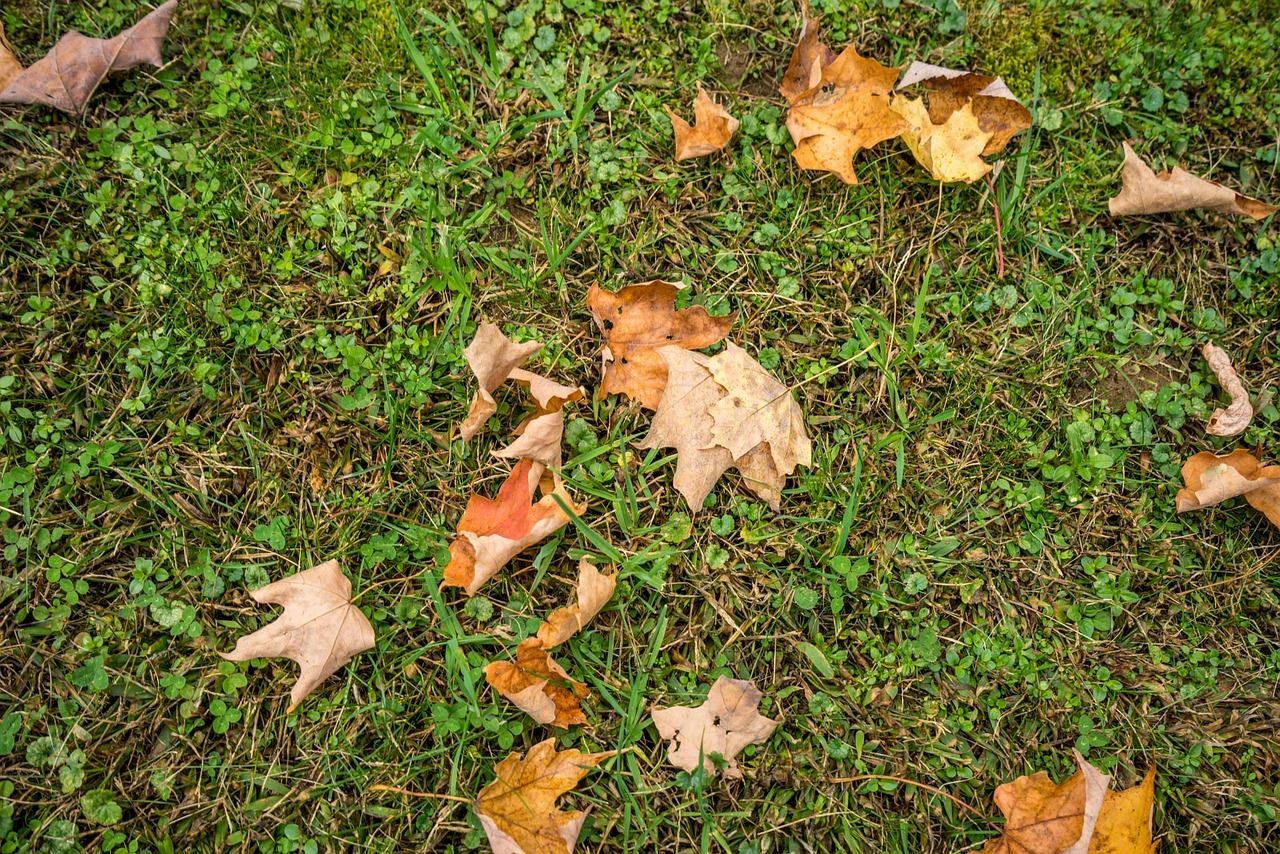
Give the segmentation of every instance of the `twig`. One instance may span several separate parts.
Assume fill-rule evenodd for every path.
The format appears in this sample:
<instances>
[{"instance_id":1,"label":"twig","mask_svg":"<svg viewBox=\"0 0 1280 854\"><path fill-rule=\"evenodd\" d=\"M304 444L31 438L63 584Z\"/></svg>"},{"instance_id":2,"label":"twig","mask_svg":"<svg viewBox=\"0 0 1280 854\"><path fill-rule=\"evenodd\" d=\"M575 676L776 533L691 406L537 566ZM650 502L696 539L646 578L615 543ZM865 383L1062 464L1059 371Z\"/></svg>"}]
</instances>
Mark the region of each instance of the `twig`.
<instances>
[{"instance_id":1,"label":"twig","mask_svg":"<svg viewBox=\"0 0 1280 854\"><path fill-rule=\"evenodd\" d=\"M976 809L952 795L944 791L929 785L908 779L890 775L867 774L852 777L840 778L826 778L823 782L832 783L851 783L872 780L888 780L920 788L947 798L960 807L979 817L984 822L991 823L989 818Z\"/></svg>"},{"instance_id":2,"label":"twig","mask_svg":"<svg viewBox=\"0 0 1280 854\"><path fill-rule=\"evenodd\" d=\"M991 195L993 206L996 232L997 250L998 278L1002 279L1005 271L1005 264L1002 246L1002 229L998 199L995 190L994 181L989 171L986 178Z\"/></svg>"},{"instance_id":3,"label":"twig","mask_svg":"<svg viewBox=\"0 0 1280 854\"><path fill-rule=\"evenodd\" d=\"M376 784L370 787L370 792L391 792L408 796L422 798L430 798L453 801L466 804L470 804L472 800L464 797L446 794L416 792L409 790L380 784Z\"/></svg>"}]
</instances>

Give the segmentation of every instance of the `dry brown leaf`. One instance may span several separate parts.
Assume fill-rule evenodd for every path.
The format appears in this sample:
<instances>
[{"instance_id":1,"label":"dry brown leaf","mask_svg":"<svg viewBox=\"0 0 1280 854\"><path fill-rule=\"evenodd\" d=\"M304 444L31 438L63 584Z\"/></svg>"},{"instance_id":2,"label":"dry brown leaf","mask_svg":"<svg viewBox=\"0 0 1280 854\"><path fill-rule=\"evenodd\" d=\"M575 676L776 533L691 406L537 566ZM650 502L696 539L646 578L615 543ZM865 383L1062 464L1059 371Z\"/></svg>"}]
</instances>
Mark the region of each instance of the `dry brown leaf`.
<instances>
[{"instance_id":1,"label":"dry brown leaf","mask_svg":"<svg viewBox=\"0 0 1280 854\"><path fill-rule=\"evenodd\" d=\"M535 410L512 431L518 438L504 449L493 452L495 456L506 458L531 459L556 471L561 467L564 423L563 407L568 403L581 400L585 395L584 388L567 386L521 369L510 371L509 379L527 387L535 403Z\"/></svg>"},{"instance_id":2,"label":"dry brown leaf","mask_svg":"<svg viewBox=\"0 0 1280 854\"><path fill-rule=\"evenodd\" d=\"M853 156L860 150L901 135L912 128L909 122L890 107L889 96L901 69L884 66L872 59L861 57L851 45L823 69L817 85L795 99L788 113L787 126L796 147L792 155L801 168L830 171L852 186L858 183L852 165Z\"/></svg>"},{"instance_id":3,"label":"dry brown leaf","mask_svg":"<svg viewBox=\"0 0 1280 854\"><path fill-rule=\"evenodd\" d=\"M1110 778L1100 772L1076 753L1080 770L1061 784L1054 784L1046 772L1024 776L998 787L995 793L995 801L1007 820L1003 836L988 842L982 854L1086 854L1103 805Z\"/></svg>"},{"instance_id":4,"label":"dry brown leaf","mask_svg":"<svg viewBox=\"0 0 1280 854\"><path fill-rule=\"evenodd\" d=\"M1122 176L1123 184L1119 195L1109 200L1111 216L1138 215L1199 209L1246 216L1260 221L1280 208L1240 194L1224 186L1192 175L1178 168L1156 174L1125 141L1122 145L1124 160Z\"/></svg>"},{"instance_id":5,"label":"dry brown leaf","mask_svg":"<svg viewBox=\"0 0 1280 854\"><path fill-rule=\"evenodd\" d=\"M284 610L277 619L255 632L240 638L232 652L219 654L226 660L243 661L257 658L284 657L301 664L301 673L291 692L290 713L322 681L348 663L356 654L373 647L376 635L367 618L351 601L351 583L335 559L252 591L251 595L257 602L282 605Z\"/></svg>"},{"instance_id":6,"label":"dry brown leaf","mask_svg":"<svg viewBox=\"0 0 1280 854\"><path fill-rule=\"evenodd\" d=\"M555 799L574 788L584 775L614 753L582 754L576 750L556 751L554 737L533 746L524 759L518 752L513 752L495 767L496 780L482 790L473 805L495 854L572 854L586 814L580 811L564 812L556 809Z\"/></svg>"},{"instance_id":7,"label":"dry brown leaf","mask_svg":"<svg viewBox=\"0 0 1280 854\"><path fill-rule=\"evenodd\" d=\"M715 446L712 431L713 422L710 413L712 407L725 397L725 389L716 383L708 367L710 357L678 347L660 347L656 352L667 370L666 390L651 423L650 431L637 446L642 449L673 448L677 451L677 461L673 484L687 502L692 513L697 513L721 476L735 463L727 448Z\"/></svg>"},{"instance_id":8,"label":"dry brown leaf","mask_svg":"<svg viewBox=\"0 0 1280 854\"><path fill-rule=\"evenodd\" d=\"M763 694L752 681L731 679L721 676L711 688L706 701L699 707L675 707L652 709L651 716L661 738L670 741L669 762L687 772L693 772L700 764L710 773L715 774L715 765L710 758L713 753L726 759L725 777L731 779L741 778L742 773L734 757L748 745L765 743L779 723L759 714L758 707Z\"/></svg>"},{"instance_id":9,"label":"dry brown leaf","mask_svg":"<svg viewBox=\"0 0 1280 854\"><path fill-rule=\"evenodd\" d=\"M675 298L683 284L656 280L625 287L616 292L605 291L593 284L586 298L594 319L607 341L602 351L603 376L598 393L599 398L619 392L639 401L645 409L657 410L667 382L667 367L655 348L672 345L692 350L709 346L723 339L731 329L736 313L721 317L711 317L700 305L676 311Z\"/></svg>"},{"instance_id":10,"label":"dry brown leaf","mask_svg":"<svg viewBox=\"0 0 1280 854\"><path fill-rule=\"evenodd\" d=\"M1206 343L1203 348L1203 354L1219 383L1231 398L1231 404L1227 409L1218 408L1213 412L1206 429L1207 434L1219 436L1232 436L1243 432L1248 426L1254 413L1249 396L1232 365L1230 358L1224 350L1210 343Z\"/></svg>"},{"instance_id":11,"label":"dry brown leaf","mask_svg":"<svg viewBox=\"0 0 1280 854\"><path fill-rule=\"evenodd\" d=\"M819 40L821 16L810 18L808 1L802 2L802 28L799 41L793 53L778 92L792 105L804 94L820 84L823 70L836 59L836 54Z\"/></svg>"},{"instance_id":12,"label":"dry brown leaf","mask_svg":"<svg viewBox=\"0 0 1280 854\"><path fill-rule=\"evenodd\" d=\"M4 90L10 82L23 72L24 68L6 38L3 24L0 24L0 91Z\"/></svg>"},{"instance_id":13,"label":"dry brown leaf","mask_svg":"<svg viewBox=\"0 0 1280 854\"><path fill-rule=\"evenodd\" d=\"M969 103L950 114L942 125L934 125L923 100L900 97L893 101L892 107L916 128L903 133L902 138L916 159L935 180L946 182L962 181L969 183L987 174L992 167L982 159L981 154L992 135L982 131Z\"/></svg>"},{"instance_id":14,"label":"dry brown leaf","mask_svg":"<svg viewBox=\"0 0 1280 854\"><path fill-rule=\"evenodd\" d=\"M710 97L699 84L697 97L694 103L695 121L692 127L667 107L667 111L672 123L675 140L675 159L679 161L704 156L723 150L741 123Z\"/></svg>"},{"instance_id":15,"label":"dry brown leaf","mask_svg":"<svg viewBox=\"0 0 1280 854\"><path fill-rule=\"evenodd\" d=\"M768 446L768 457L753 459L752 478L774 493L780 492L786 478L798 465L811 466L811 444L805 432L803 413L788 388L779 382L741 348L729 341L724 351L712 359L706 366L717 383L725 389L725 396L710 408L714 444L727 448L740 468L744 458L762 446Z\"/></svg>"},{"instance_id":16,"label":"dry brown leaf","mask_svg":"<svg viewBox=\"0 0 1280 854\"><path fill-rule=\"evenodd\" d=\"M554 610L538 629L537 636L544 649L550 650L567 640L587 625L610 600L616 587L616 575L604 575L584 558L579 563L579 574L575 604Z\"/></svg>"},{"instance_id":17,"label":"dry brown leaf","mask_svg":"<svg viewBox=\"0 0 1280 854\"><path fill-rule=\"evenodd\" d=\"M517 647L515 661L494 661L485 667L486 680L503 696L515 704L537 722L562 728L587 722L581 708L581 701L590 695L584 684L571 679L561 666L551 658L540 639L535 637L524 640Z\"/></svg>"},{"instance_id":18,"label":"dry brown leaf","mask_svg":"<svg viewBox=\"0 0 1280 854\"><path fill-rule=\"evenodd\" d=\"M1182 471L1186 487L1179 491L1176 498L1178 513L1196 511L1242 494L1255 509L1264 513L1273 524L1280 528L1280 465L1263 467L1253 455L1240 448L1228 455L1219 456L1208 451L1191 456L1184 465Z\"/></svg>"},{"instance_id":19,"label":"dry brown leaf","mask_svg":"<svg viewBox=\"0 0 1280 854\"><path fill-rule=\"evenodd\" d=\"M955 112L969 106L981 133L990 134L980 154L990 156L1003 150L1015 134L1030 127L1032 122L1031 112L1020 103L1001 79L916 61L909 65L895 88L900 91L918 84L928 91L928 112L932 125L944 126Z\"/></svg>"},{"instance_id":20,"label":"dry brown leaf","mask_svg":"<svg viewBox=\"0 0 1280 854\"><path fill-rule=\"evenodd\" d=\"M0 40L0 103L45 104L73 115L81 115L88 100L109 72L126 69L144 63L159 67L163 65L161 49L178 1L168 0L130 28L109 39L90 38L74 31L64 34L51 51L24 70L8 47Z\"/></svg>"},{"instance_id":21,"label":"dry brown leaf","mask_svg":"<svg viewBox=\"0 0 1280 854\"><path fill-rule=\"evenodd\" d=\"M480 326L472 343L463 352L469 366L479 382L479 387L471 403L469 411L460 428L460 435L464 440L473 438L497 410L497 403L491 394L528 358L542 347L542 343L532 342L516 344L509 340L495 324L484 322Z\"/></svg>"},{"instance_id":22,"label":"dry brown leaf","mask_svg":"<svg viewBox=\"0 0 1280 854\"><path fill-rule=\"evenodd\" d=\"M1154 765L1148 772L1142 783L1121 792L1108 791L1089 843L1088 854L1153 854L1156 848L1152 829L1155 771Z\"/></svg>"},{"instance_id":23,"label":"dry brown leaf","mask_svg":"<svg viewBox=\"0 0 1280 854\"><path fill-rule=\"evenodd\" d=\"M568 523L569 518L554 500L557 495L578 515L585 511L586 504L575 505L559 480L553 478L554 488L535 503L531 499L545 468L525 458L518 463L500 489L496 499L489 499L473 493L458 527L458 536L450 546L451 560L445 570L441 587L460 586L473 596L483 583L491 578L516 554L544 539Z\"/></svg>"}]
</instances>

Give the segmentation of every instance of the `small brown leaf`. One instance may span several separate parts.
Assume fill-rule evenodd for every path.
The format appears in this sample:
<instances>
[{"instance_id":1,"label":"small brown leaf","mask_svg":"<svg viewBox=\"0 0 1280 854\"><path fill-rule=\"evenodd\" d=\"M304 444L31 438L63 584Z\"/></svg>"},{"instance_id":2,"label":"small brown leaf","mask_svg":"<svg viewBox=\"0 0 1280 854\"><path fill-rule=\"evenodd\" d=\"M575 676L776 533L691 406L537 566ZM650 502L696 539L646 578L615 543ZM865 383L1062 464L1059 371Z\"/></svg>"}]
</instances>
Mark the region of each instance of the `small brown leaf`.
<instances>
[{"instance_id":1,"label":"small brown leaf","mask_svg":"<svg viewBox=\"0 0 1280 854\"><path fill-rule=\"evenodd\" d=\"M518 752L513 752L495 767L496 780L482 790L473 805L495 854L572 854L586 814L580 811L564 812L556 810L555 799L571 790L589 771L614 753L583 754L576 750L555 751L555 738L550 738L534 746L523 759Z\"/></svg>"},{"instance_id":2,"label":"small brown leaf","mask_svg":"<svg viewBox=\"0 0 1280 854\"><path fill-rule=\"evenodd\" d=\"M823 70L836 59L836 54L819 40L821 16L809 18L809 3L805 0L802 4L802 27L801 34L778 91L790 104L794 104L802 95L820 84Z\"/></svg>"},{"instance_id":3,"label":"small brown leaf","mask_svg":"<svg viewBox=\"0 0 1280 854\"><path fill-rule=\"evenodd\" d=\"M1260 221L1280 208L1237 193L1224 186L1192 175L1178 168L1156 174L1126 142L1121 144L1124 155L1122 191L1108 202L1111 216L1134 215L1201 209L1246 216Z\"/></svg>"},{"instance_id":4,"label":"small brown leaf","mask_svg":"<svg viewBox=\"0 0 1280 854\"><path fill-rule=\"evenodd\" d=\"M576 604L554 610L539 628L537 635L544 649L550 650L567 640L587 625L609 601L616 587L616 575L604 575L584 558L580 560Z\"/></svg>"},{"instance_id":5,"label":"small brown leaf","mask_svg":"<svg viewBox=\"0 0 1280 854\"><path fill-rule=\"evenodd\" d=\"M1228 455L1219 456L1208 451L1191 456L1184 465L1182 471L1186 487L1179 491L1176 498L1178 513L1196 511L1242 494L1255 509L1264 513L1273 524L1280 528L1280 465L1263 467L1253 455L1240 448Z\"/></svg>"},{"instance_id":6,"label":"small brown leaf","mask_svg":"<svg viewBox=\"0 0 1280 854\"><path fill-rule=\"evenodd\" d=\"M692 772L700 765L714 775L715 766L710 754L718 754L729 763L725 770L725 778L736 779L743 775L734 757L747 745L765 743L779 723L760 715L758 709L762 694L751 681L730 679L722 675L711 688L706 701L699 707L675 707L654 709L650 714L661 738L670 741L669 762L687 772Z\"/></svg>"},{"instance_id":7,"label":"small brown leaf","mask_svg":"<svg viewBox=\"0 0 1280 854\"><path fill-rule=\"evenodd\" d=\"M675 160L681 161L711 154L723 150L739 126L739 122L709 96L699 84L697 97L694 103L695 119L693 128L667 107L667 111L672 123L675 140Z\"/></svg>"},{"instance_id":8,"label":"small brown leaf","mask_svg":"<svg viewBox=\"0 0 1280 854\"><path fill-rule=\"evenodd\" d=\"M542 344L537 342L515 344L506 337L496 325L486 322L481 324L472 343L463 352L469 366L479 382L479 387L471 403L469 411L460 428L460 435L465 440L470 439L479 432L489 417L497 412L497 404L492 394L531 355L541 349Z\"/></svg>"},{"instance_id":9,"label":"small brown leaf","mask_svg":"<svg viewBox=\"0 0 1280 854\"><path fill-rule=\"evenodd\" d=\"M163 65L161 49L178 1L168 0L130 28L109 39L92 38L73 31L65 34L48 54L23 71L9 48L0 40L0 103L45 104L73 115L81 115L88 100L109 72L126 69L144 63L159 67Z\"/></svg>"},{"instance_id":10,"label":"small brown leaf","mask_svg":"<svg viewBox=\"0 0 1280 854\"><path fill-rule=\"evenodd\" d=\"M1249 396L1231 363L1230 358L1224 350L1210 343L1206 343L1203 348L1203 354L1219 383L1231 398L1231 404L1227 409L1218 408L1213 412L1206 429L1207 434L1219 436L1232 436L1243 432L1248 426L1254 413Z\"/></svg>"},{"instance_id":11,"label":"small brown leaf","mask_svg":"<svg viewBox=\"0 0 1280 854\"><path fill-rule=\"evenodd\" d=\"M796 147L792 155L802 168L833 172L849 185L858 184L852 165L853 156L859 151L912 130L911 124L890 107L889 99L900 70L860 56L851 45L822 71L818 84L795 99L788 113L787 126Z\"/></svg>"},{"instance_id":12,"label":"small brown leaf","mask_svg":"<svg viewBox=\"0 0 1280 854\"><path fill-rule=\"evenodd\" d=\"M1021 777L997 788L994 799L1007 820L1003 836L988 842L982 854L1085 854L1102 808L1110 778L1102 774L1076 753L1080 771L1061 784L1054 784L1045 771Z\"/></svg>"},{"instance_id":13,"label":"small brown leaf","mask_svg":"<svg viewBox=\"0 0 1280 854\"><path fill-rule=\"evenodd\" d=\"M537 722L563 728L588 722L581 709L581 700L589 697L589 692L584 684L571 679L561 666L550 657L539 638L528 638L517 645L515 661L494 661L485 667L486 680L503 696L515 704Z\"/></svg>"},{"instance_id":14,"label":"small brown leaf","mask_svg":"<svg viewBox=\"0 0 1280 854\"><path fill-rule=\"evenodd\" d=\"M593 284L586 298L594 319L606 340L602 353L603 375L598 394L601 399L609 394L620 393L640 402L645 409L656 410L667 383L667 367L655 348L672 345L692 350L709 346L723 339L731 328L737 313L713 318L700 306L675 310L675 298L683 284L655 280L625 287L616 292L605 291Z\"/></svg>"},{"instance_id":15,"label":"small brown leaf","mask_svg":"<svg viewBox=\"0 0 1280 854\"><path fill-rule=\"evenodd\" d=\"M250 593L257 602L282 605L285 610L276 620L253 633L240 638L231 653L219 653L225 660L244 661L256 658L287 657L301 665L301 673L291 692L290 713L322 681L345 665L358 653L374 647L375 633L367 618L351 601L351 583L335 559L320 565L267 585Z\"/></svg>"},{"instance_id":16,"label":"small brown leaf","mask_svg":"<svg viewBox=\"0 0 1280 854\"><path fill-rule=\"evenodd\" d=\"M3 24L0 24L0 91L4 90L10 82L20 75L24 69L6 38Z\"/></svg>"},{"instance_id":17,"label":"small brown leaf","mask_svg":"<svg viewBox=\"0 0 1280 854\"><path fill-rule=\"evenodd\" d=\"M554 499L557 495L577 514L584 512L587 504L575 505L558 478L552 478L553 488L535 504L532 499L533 492L546 469L541 465L525 458L518 463L500 489L496 499L489 499L473 493L458 527L458 536L450 546L451 560L445 569L441 587L460 586L473 596L483 583L491 578L515 555L563 527L570 520Z\"/></svg>"}]
</instances>

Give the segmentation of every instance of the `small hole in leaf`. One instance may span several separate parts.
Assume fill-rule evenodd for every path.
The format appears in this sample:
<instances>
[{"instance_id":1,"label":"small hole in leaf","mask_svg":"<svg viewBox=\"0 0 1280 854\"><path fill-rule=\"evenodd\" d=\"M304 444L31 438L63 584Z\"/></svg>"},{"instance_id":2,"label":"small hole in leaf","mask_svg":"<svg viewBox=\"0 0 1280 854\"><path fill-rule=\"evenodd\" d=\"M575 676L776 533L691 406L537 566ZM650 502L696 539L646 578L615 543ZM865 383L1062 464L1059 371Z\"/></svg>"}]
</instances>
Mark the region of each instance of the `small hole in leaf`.
<instances>
[{"instance_id":1,"label":"small hole in leaf","mask_svg":"<svg viewBox=\"0 0 1280 854\"><path fill-rule=\"evenodd\" d=\"M719 726L721 721L720 716L716 715L713 719L713 726Z\"/></svg>"}]
</instances>

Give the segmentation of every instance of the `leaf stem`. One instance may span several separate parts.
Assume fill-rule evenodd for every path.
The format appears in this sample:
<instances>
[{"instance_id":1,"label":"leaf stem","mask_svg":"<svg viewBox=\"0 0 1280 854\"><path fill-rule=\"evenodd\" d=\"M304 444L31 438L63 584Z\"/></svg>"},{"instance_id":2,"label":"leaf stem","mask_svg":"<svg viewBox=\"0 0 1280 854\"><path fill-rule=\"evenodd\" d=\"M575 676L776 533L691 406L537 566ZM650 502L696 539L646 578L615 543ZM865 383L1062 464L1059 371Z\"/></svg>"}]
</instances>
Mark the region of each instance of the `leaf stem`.
<instances>
[{"instance_id":1,"label":"leaf stem","mask_svg":"<svg viewBox=\"0 0 1280 854\"><path fill-rule=\"evenodd\" d=\"M850 777L826 778L823 782L832 783L851 783L872 780L886 780L917 787L947 798L960 807L975 815L984 822L991 823L989 818L976 809L947 792L923 783L900 777L889 775L867 774Z\"/></svg>"},{"instance_id":2,"label":"leaf stem","mask_svg":"<svg viewBox=\"0 0 1280 854\"><path fill-rule=\"evenodd\" d=\"M390 792L420 798L429 798L452 801L467 804L472 803L471 799L459 796L426 792L427 793L419 792L380 784L376 784L370 787L370 792Z\"/></svg>"}]
</instances>

